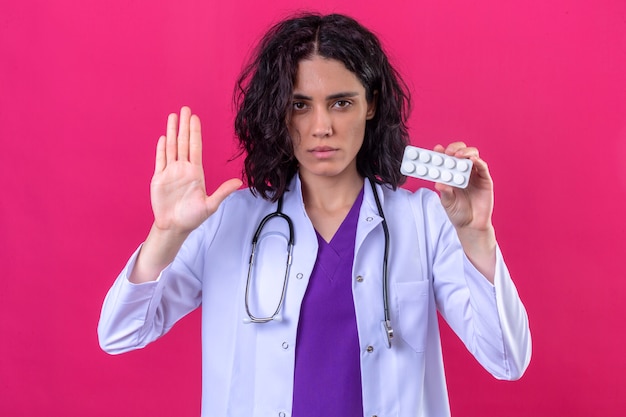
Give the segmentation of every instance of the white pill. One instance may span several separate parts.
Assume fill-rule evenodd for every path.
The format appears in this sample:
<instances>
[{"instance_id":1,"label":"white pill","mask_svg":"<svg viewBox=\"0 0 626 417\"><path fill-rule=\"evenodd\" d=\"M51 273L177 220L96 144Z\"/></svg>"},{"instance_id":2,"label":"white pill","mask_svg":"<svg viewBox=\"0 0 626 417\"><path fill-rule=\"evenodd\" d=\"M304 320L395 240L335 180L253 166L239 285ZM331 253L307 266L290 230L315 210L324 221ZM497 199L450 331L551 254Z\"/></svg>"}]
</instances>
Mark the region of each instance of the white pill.
<instances>
[{"instance_id":1,"label":"white pill","mask_svg":"<svg viewBox=\"0 0 626 417\"><path fill-rule=\"evenodd\" d=\"M402 165L402 170L409 174L415 171L415 166L413 163L409 162L405 162Z\"/></svg>"},{"instance_id":2,"label":"white pill","mask_svg":"<svg viewBox=\"0 0 626 417\"><path fill-rule=\"evenodd\" d=\"M432 162L435 166L439 166L442 165L443 161L443 158L439 155L434 154L432 158Z\"/></svg>"},{"instance_id":3,"label":"white pill","mask_svg":"<svg viewBox=\"0 0 626 417\"><path fill-rule=\"evenodd\" d=\"M417 150L413 148L409 148L408 150L407 148L406 155L407 159L415 160L418 158L419 154Z\"/></svg>"},{"instance_id":4,"label":"white pill","mask_svg":"<svg viewBox=\"0 0 626 417\"><path fill-rule=\"evenodd\" d=\"M427 174L428 170L425 166L421 165L418 165L416 169L416 173L421 176L425 176Z\"/></svg>"},{"instance_id":5,"label":"white pill","mask_svg":"<svg viewBox=\"0 0 626 417\"><path fill-rule=\"evenodd\" d=\"M429 177L435 179L439 178L440 174L440 171L436 168L430 168L428 172Z\"/></svg>"},{"instance_id":6,"label":"white pill","mask_svg":"<svg viewBox=\"0 0 626 417\"><path fill-rule=\"evenodd\" d=\"M428 163L430 160L431 159L430 154L429 154L426 152L422 152L419 157L420 161L421 161L424 163Z\"/></svg>"},{"instance_id":7,"label":"white pill","mask_svg":"<svg viewBox=\"0 0 626 417\"><path fill-rule=\"evenodd\" d=\"M445 158L445 162L444 163L445 167L449 169L453 169L454 168L456 164L454 160L450 158Z\"/></svg>"},{"instance_id":8,"label":"white pill","mask_svg":"<svg viewBox=\"0 0 626 417\"><path fill-rule=\"evenodd\" d=\"M450 182L451 181L453 177L451 173L448 171L443 171L441 175L442 180L446 182Z\"/></svg>"},{"instance_id":9,"label":"white pill","mask_svg":"<svg viewBox=\"0 0 626 417\"><path fill-rule=\"evenodd\" d=\"M455 174L454 177L454 183L458 185L462 185L465 181L465 179L463 175L459 174Z\"/></svg>"},{"instance_id":10,"label":"white pill","mask_svg":"<svg viewBox=\"0 0 626 417\"><path fill-rule=\"evenodd\" d=\"M457 163L457 169L462 172L466 172L469 166L469 164L468 163L462 160Z\"/></svg>"}]
</instances>

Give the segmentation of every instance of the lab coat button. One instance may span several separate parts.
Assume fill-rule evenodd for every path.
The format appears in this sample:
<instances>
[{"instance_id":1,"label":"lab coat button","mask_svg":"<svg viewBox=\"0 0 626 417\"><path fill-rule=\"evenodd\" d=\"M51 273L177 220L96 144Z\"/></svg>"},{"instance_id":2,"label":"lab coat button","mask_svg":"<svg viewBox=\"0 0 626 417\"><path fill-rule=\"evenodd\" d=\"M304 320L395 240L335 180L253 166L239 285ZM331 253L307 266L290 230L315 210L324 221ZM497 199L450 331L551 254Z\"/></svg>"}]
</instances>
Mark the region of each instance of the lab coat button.
<instances>
[{"instance_id":1,"label":"lab coat button","mask_svg":"<svg viewBox=\"0 0 626 417\"><path fill-rule=\"evenodd\" d=\"M282 344L282 348L284 349L288 349L289 348L289 344L287 342L283 342Z\"/></svg>"},{"instance_id":2,"label":"lab coat button","mask_svg":"<svg viewBox=\"0 0 626 417\"><path fill-rule=\"evenodd\" d=\"M301 279L303 278L303 274L301 273L297 273L296 276L297 279Z\"/></svg>"},{"instance_id":3,"label":"lab coat button","mask_svg":"<svg viewBox=\"0 0 626 417\"><path fill-rule=\"evenodd\" d=\"M372 222L373 221L373 217L367 217L366 220L368 222Z\"/></svg>"},{"instance_id":4,"label":"lab coat button","mask_svg":"<svg viewBox=\"0 0 626 417\"><path fill-rule=\"evenodd\" d=\"M363 276L360 275L356 277L356 281L359 282L363 282L364 279Z\"/></svg>"},{"instance_id":5,"label":"lab coat button","mask_svg":"<svg viewBox=\"0 0 626 417\"><path fill-rule=\"evenodd\" d=\"M368 353L370 353L374 351L373 345L372 347L371 345L366 348L366 349Z\"/></svg>"},{"instance_id":6,"label":"lab coat button","mask_svg":"<svg viewBox=\"0 0 626 417\"><path fill-rule=\"evenodd\" d=\"M286 417L286 413L284 412L279 412L279 417Z\"/></svg>"}]
</instances>

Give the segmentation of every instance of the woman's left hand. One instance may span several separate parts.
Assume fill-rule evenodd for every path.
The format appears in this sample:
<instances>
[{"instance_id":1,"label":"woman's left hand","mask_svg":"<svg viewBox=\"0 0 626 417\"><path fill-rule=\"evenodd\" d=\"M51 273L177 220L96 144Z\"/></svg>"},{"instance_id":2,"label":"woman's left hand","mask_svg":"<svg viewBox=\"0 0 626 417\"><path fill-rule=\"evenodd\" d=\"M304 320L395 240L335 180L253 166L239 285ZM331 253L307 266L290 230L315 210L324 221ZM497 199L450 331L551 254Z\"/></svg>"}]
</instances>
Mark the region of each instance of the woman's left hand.
<instances>
[{"instance_id":1,"label":"woman's left hand","mask_svg":"<svg viewBox=\"0 0 626 417\"><path fill-rule=\"evenodd\" d=\"M477 147L468 147L462 142L454 142L446 148L438 144L433 150L460 158L467 158L473 161L473 166L468 185L465 189L456 188L444 184L436 183L435 187L439 191L442 204L445 209L450 220L457 232L458 237L466 255L478 270L493 284L495 278L496 246L495 231L492 224L492 216L494 201L493 183L486 162L481 159Z\"/></svg>"},{"instance_id":2,"label":"woman's left hand","mask_svg":"<svg viewBox=\"0 0 626 417\"><path fill-rule=\"evenodd\" d=\"M435 146L434 151L459 158L467 158L473 161L473 166L468 186L462 189L439 183L434 184L436 188L440 193L442 203L452 223L458 231L465 230L472 230L476 232L487 231L492 227L491 219L494 202L493 183L486 162L480 159L478 149L474 147L468 147L464 142L454 142L445 148L441 145Z\"/></svg>"}]
</instances>

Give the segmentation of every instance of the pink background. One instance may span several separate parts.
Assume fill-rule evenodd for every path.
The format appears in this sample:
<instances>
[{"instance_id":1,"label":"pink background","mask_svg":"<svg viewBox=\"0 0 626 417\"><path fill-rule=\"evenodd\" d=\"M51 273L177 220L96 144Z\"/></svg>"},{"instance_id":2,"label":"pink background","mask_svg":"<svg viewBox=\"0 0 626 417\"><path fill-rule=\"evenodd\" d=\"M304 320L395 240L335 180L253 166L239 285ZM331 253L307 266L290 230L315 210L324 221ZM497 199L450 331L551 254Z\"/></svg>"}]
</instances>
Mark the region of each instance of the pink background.
<instances>
[{"instance_id":1,"label":"pink background","mask_svg":"<svg viewBox=\"0 0 626 417\"><path fill-rule=\"evenodd\" d=\"M200 327L198 311L181 322L167 337L141 351L115 357L104 354L97 345L96 326L103 297L125 261L146 234L151 222L148 190L156 139L164 131L166 115L186 104L202 117L204 130L206 172L209 189L240 171L239 161L226 163L234 152L231 99L232 85L252 44L269 24L300 7L352 14L379 34L397 67L404 73L413 93L412 144L426 147L461 139L479 147L497 183L495 220L499 241L529 313L534 342L534 356L526 375L518 383L496 381L476 364L458 340L444 327L444 349L453 416L619 416L626 410L626 370L624 324L626 317L626 244L626 4L623 0L577 1L556 0L502 1L316 1L274 0L260 7L259 1L129 0L88 1L80 0L3 0L0 10L0 388L0 416L198 416L200 407ZM431 186L412 179L407 187Z\"/></svg>"}]
</instances>

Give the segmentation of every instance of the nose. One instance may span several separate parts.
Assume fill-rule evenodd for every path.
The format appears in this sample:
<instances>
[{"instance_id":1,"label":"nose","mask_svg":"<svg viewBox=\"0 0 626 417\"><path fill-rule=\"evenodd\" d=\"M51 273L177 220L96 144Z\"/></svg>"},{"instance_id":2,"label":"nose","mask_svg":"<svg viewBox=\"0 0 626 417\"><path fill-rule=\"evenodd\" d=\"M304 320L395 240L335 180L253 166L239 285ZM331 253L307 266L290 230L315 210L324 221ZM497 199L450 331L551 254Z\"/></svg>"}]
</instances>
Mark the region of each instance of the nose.
<instances>
[{"instance_id":1,"label":"nose","mask_svg":"<svg viewBox=\"0 0 626 417\"><path fill-rule=\"evenodd\" d=\"M318 109L314 111L313 120L313 126L312 132L314 137L321 138L331 136L333 132L332 125L332 119L327 109Z\"/></svg>"}]
</instances>

